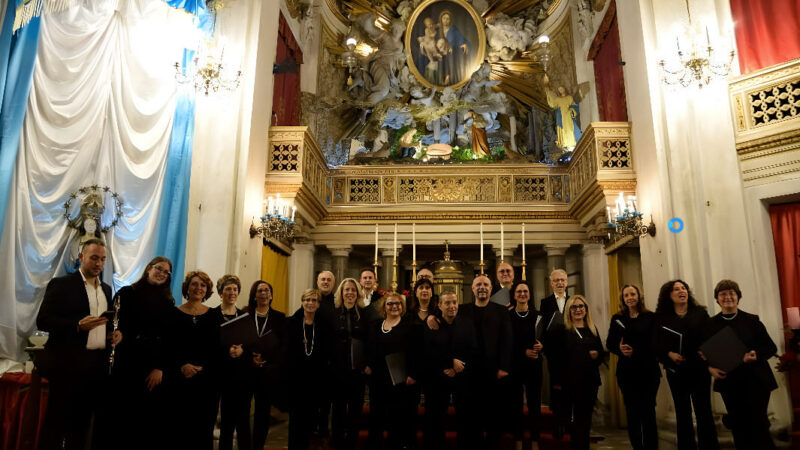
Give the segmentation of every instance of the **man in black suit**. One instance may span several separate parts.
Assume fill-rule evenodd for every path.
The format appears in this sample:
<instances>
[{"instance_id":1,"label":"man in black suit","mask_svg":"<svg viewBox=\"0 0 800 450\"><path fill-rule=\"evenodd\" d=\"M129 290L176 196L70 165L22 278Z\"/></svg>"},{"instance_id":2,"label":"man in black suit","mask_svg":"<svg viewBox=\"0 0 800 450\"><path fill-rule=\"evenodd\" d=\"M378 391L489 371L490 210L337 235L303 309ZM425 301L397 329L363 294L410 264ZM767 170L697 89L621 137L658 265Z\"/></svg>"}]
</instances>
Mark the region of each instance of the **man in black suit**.
<instances>
[{"instance_id":1,"label":"man in black suit","mask_svg":"<svg viewBox=\"0 0 800 450\"><path fill-rule=\"evenodd\" d=\"M548 337L557 336L564 328L564 309L568 297L566 293L568 275L564 269L554 269L550 275L550 285L554 293L541 300L540 308L545 326L545 334L546 344L543 349L547 359L550 387L550 409L554 412L555 424L554 436L558 439L562 438L570 418L570 412L563 394L562 385L558 369L562 364L562 359L565 352L563 346L559 345L559 339L547 339Z\"/></svg>"},{"instance_id":2,"label":"man in black suit","mask_svg":"<svg viewBox=\"0 0 800 450\"><path fill-rule=\"evenodd\" d=\"M102 414L96 414L104 396L108 375L108 358L111 345L108 341L111 324L107 316L102 317L112 303L111 288L99 279L106 260L106 251L104 241L97 239L90 239L83 244L79 256L81 264L79 270L72 274L52 279L47 286L37 320L37 328L50 333L45 348L43 370L50 383L47 415L42 433L41 449L72 449L83 449L93 436L87 436L93 415L99 419ZM121 340L121 333L115 332L113 339L114 345ZM99 431L103 427L95 421L94 431ZM94 440L94 448L101 446Z\"/></svg>"},{"instance_id":3,"label":"man in black suit","mask_svg":"<svg viewBox=\"0 0 800 450\"><path fill-rule=\"evenodd\" d=\"M477 341L477 353L472 371L474 386L472 390L475 396L474 411L476 420L471 429L478 435L469 441L477 444L475 448L488 449L498 448L504 420L503 398L506 391L505 386L511 365L512 337L510 318L506 308L498 304L490 302L491 282L487 276L479 275L473 280L472 287L474 303L462 305L460 315L473 320ZM486 431L486 441L483 440L483 431Z\"/></svg>"},{"instance_id":4,"label":"man in black suit","mask_svg":"<svg viewBox=\"0 0 800 450\"><path fill-rule=\"evenodd\" d=\"M510 264L503 262L498 265L496 273L497 281L499 286L496 292L494 292L490 298L491 302L499 304L502 306L509 307L511 295L509 291L514 283L514 269Z\"/></svg>"},{"instance_id":5,"label":"man in black suit","mask_svg":"<svg viewBox=\"0 0 800 450\"><path fill-rule=\"evenodd\" d=\"M377 301L381 298L381 294L377 291L377 282L376 275L373 268L365 267L361 269L359 276L359 283L361 286L364 293L364 302L367 313L367 322L371 322L380 320L380 315L377 309Z\"/></svg>"},{"instance_id":6,"label":"man in black suit","mask_svg":"<svg viewBox=\"0 0 800 450\"><path fill-rule=\"evenodd\" d=\"M318 274L316 283L321 295L319 308L320 316L326 321L331 323L334 321L335 299L334 291L335 287L335 275L330 271L325 270ZM317 418L318 422L314 428L314 434L325 437L329 435L329 418L331 407L331 398L320 399L320 404L319 413Z\"/></svg>"}]
</instances>

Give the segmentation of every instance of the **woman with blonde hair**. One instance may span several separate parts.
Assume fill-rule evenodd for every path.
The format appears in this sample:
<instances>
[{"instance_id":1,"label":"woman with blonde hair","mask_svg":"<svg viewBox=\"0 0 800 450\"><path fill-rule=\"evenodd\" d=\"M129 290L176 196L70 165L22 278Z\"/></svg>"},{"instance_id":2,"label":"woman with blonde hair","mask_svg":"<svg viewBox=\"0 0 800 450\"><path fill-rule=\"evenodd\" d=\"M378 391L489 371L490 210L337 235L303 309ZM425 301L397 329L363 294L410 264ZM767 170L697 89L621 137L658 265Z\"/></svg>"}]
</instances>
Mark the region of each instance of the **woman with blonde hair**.
<instances>
[{"instance_id":1,"label":"woman with blonde hair","mask_svg":"<svg viewBox=\"0 0 800 450\"><path fill-rule=\"evenodd\" d=\"M363 290L354 278L345 278L334 292L333 331L334 335L332 359L333 377L337 387L332 393L333 401L332 429L334 449L355 449L358 436L358 423L364 401L364 345L367 329Z\"/></svg>"},{"instance_id":2,"label":"woman with blonde hair","mask_svg":"<svg viewBox=\"0 0 800 450\"><path fill-rule=\"evenodd\" d=\"M571 440L571 448L585 450L590 449L590 433L592 413L601 381L598 367L604 360L604 349L596 327L593 323L587 300L582 295L575 295L567 300L565 306L564 323L565 327L562 338L565 355L561 369L567 403L572 413Z\"/></svg>"},{"instance_id":3,"label":"woman with blonde hair","mask_svg":"<svg viewBox=\"0 0 800 450\"><path fill-rule=\"evenodd\" d=\"M656 396L660 382L661 373L653 343L655 328L655 315L646 308L639 288L634 285L624 285L620 293L620 311L612 317L606 342L607 349L619 357L616 369L616 377L625 402L629 439L634 450L654 449L658 448L658 437L655 412Z\"/></svg>"}]
</instances>

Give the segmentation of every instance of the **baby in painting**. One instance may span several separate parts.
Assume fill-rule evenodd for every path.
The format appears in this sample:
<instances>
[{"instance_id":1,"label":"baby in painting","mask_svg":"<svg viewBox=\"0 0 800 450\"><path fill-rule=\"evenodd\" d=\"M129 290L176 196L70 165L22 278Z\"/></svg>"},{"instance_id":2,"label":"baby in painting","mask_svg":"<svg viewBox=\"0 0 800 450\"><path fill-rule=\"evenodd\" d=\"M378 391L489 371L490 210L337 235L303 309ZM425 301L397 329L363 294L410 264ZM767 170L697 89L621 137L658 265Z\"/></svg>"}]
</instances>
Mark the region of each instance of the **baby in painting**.
<instances>
[{"instance_id":1,"label":"baby in painting","mask_svg":"<svg viewBox=\"0 0 800 450\"><path fill-rule=\"evenodd\" d=\"M449 49L449 45L446 39L442 38L436 39L437 35L437 26L431 18L425 18L423 22L425 26L425 32L424 36L418 38L420 45L420 52L428 58L428 63L425 68L425 77L430 80L437 79L439 68L439 62L447 53Z\"/></svg>"}]
</instances>

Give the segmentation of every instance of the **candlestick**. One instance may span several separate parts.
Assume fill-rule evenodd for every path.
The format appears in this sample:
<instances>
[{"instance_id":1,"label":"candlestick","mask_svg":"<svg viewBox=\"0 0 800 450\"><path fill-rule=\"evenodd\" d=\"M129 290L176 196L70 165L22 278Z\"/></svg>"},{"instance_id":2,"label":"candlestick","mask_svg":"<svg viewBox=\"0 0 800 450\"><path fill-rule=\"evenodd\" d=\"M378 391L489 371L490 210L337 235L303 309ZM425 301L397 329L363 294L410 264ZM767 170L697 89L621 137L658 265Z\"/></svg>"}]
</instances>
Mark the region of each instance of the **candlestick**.
<instances>
[{"instance_id":1,"label":"candlestick","mask_svg":"<svg viewBox=\"0 0 800 450\"><path fill-rule=\"evenodd\" d=\"M412 261L412 280L411 284L412 292L414 286L416 282L417 274L417 265L416 260Z\"/></svg>"},{"instance_id":2,"label":"candlestick","mask_svg":"<svg viewBox=\"0 0 800 450\"><path fill-rule=\"evenodd\" d=\"M522 240L521 244L522 250L522 256L523 266L524 264L526 259L525 240L525 225L526 224L522 223L521 228L521 240Z\"/></svg>"},{"instance_id":3,"label":"candlestick","mask_svg":"<svg viewBox=\"0 0 800 450\"><path fill-rule=\"evenodd\" d=\"M416 249L415 228L415 223L412 223L412 260L415 266L416 262Z\"/></svg>"},{"instance_id":4,"label":"candlestick","mask_svg":"<svg viewBox=\"0 0 800 450\"><path fill-rule=\"evenodd\" d=\"M504 226L502 221L501 220L500 227L500 240L501 254L501 258L500 256L501 263L504 262Z\"/></svg>"},{"instance_id":5,"label":"candlestick","mask_svg":"<svg viewBox=\"0 0 800 450\"><path fill-rule=\"evenodd\" d=\"M375 243L374 260L377 264L378 259L378 255L379 235L379 227L377 223L375 225Z\"/></svg>"},{"instance_id":6,"label":"candlestick","mask_svg":"<svg viewBox=\"0 0 800 450\"><path fill-rule=\"evenodd\" d=\"M391 287L391 291L393 292L397 292L397 284L398 286L397 279L397 265L396 256L393 262L393 269Z\"/></svg>"},{"instance_id":7,"label":"candlestick","mask_svg":"<svg viewBox=\"0 0 800 450\"><path fill-rule=\"evenodd\" d=\"M526 281L526 261L523 259L521 266L522 267L521 276L523 281Z\"/></svg>"},{"instance_id":8,"label":"candlestick","mask_svg":"<svg viewBox=\"0 0 800 450\"><path fill-rule=\"evenodd\" d=\"M393 248L393 260L396 264L397 254L397 223L395 223L394 226Z\"/></svg>"},{"instance_id":9,"label":"candlestick","mask_svg":"<svg viewBox=\"0 0 800 450\"><path fill-rule=\"evenodd\" d=\"M483 234L483 224L481 221L480 226L480 257L481 263L483 263L484 257L483 249L484 245Z\"/></svg>"}]
</instances>

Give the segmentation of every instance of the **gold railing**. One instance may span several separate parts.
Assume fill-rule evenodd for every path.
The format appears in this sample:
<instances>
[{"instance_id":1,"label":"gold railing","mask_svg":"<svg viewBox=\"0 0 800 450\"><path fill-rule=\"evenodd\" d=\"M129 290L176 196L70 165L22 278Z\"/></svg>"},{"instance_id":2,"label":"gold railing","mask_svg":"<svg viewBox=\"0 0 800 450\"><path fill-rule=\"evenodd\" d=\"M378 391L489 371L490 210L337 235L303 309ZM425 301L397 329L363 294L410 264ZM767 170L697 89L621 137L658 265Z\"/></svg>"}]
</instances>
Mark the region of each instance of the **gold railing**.
<instances>
[{"instance_id":1,"label":"gold railing","mask_svg":"<svg viewBox=\"0 0 800 450\"><path fill-rule=\"evenodd\" d=\"M789 173L800 172L800 58L773 66L737 78L730 82L729 89L731 104L735 127L735 139L743 180L748 185L768 182L770 178L783 176Z\"/></svg>"},{"instance_id":2,"label":"gold railing","mask_svg":"<svg viewBox=\"0 0 800 450\"><path fill-rule=\"evenodd\" d=\"M631 146L630 129L630 123L624 122L593 122L586 130L577 145L568 169L572 197L578 199L593 186L597 183L628 180L635 180L635 175L633 169L633 154Z\"/></svg>"},{"instance_id":3,"label":"gold railing","mask_svg":"<svg viewBox=\"0 0 800 450\"><path fill-rule=\"evenodd\" d=\"M328 169L324 157L308 127L292 126L274 126L269 128L269 142L266 178L265 182L267 194L277 193L295 198L297 202L309 209L314 209L316 218L321 218L325 214L324 206L327 201L327 181Z\"/></svg>"}]
</instances>

